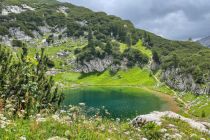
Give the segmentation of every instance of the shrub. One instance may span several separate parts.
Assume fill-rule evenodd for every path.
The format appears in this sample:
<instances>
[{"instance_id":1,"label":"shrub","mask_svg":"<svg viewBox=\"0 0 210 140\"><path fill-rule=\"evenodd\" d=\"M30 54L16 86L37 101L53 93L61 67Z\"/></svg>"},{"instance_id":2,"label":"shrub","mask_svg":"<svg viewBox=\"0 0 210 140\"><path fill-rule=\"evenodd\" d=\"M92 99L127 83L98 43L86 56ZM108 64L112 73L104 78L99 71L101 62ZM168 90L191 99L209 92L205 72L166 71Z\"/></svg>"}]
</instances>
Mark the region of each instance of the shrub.
<instances>
[{"instance_id":1,"label":"shrub","mask_svg":"<svg viewBox=\"0 0 210 140\"><path fill-rule=\"evenodd\" d=\"M129 48L125 50L123 54L124 57L128 59L128 66L132 66L131 67L137 64L141 66L142 66L148 63L149 60L147 56L140 52L139 50L131 48Z\"/></svg>"},{"instance_id":2,"label":"shrub","mask_svg":"<svg viewBox=\"0 0 210 140\"><path fill-rule=\"evenodd\" d=\"M16 40L16 39L12 41L12 46L15 47L21 47L19 48L25 47L26 44L19 40Z\"/></svg>"},{"instance_id":3,"label":"shrub","mask_svg":"<svg viewBox=\"0 0 210 140\"><path fill-rule=\"evenodd\" d=\"M207 117L206 116L206 114L204 110L203 109L201 116L203 118Z\"/></svg>"},{"instance_id":4,"label":"shrub","mask_svg":"<svg viewBox=\"0 0 210 140\"><path fill-rule=\"evenodd\" d=\"M44 54L44 50L42 49L41 55L37 54L36 59L37 57L37 65L27 60L27 49L23 47L23 51L20 57L16 56L20 59L13 60L13 54L9 51L4 48L5 47L0 46L0 97L3 101L4 109L6 106L6 111L13 115L26 118L33 114L38 113L47 109L50 111L55 111L61 103L63 99L63 94L58 94L58 88L55 87L52 77L48 78L46 75L47 67L47 63L48 59Z\"/></svg>"}]
</instances>

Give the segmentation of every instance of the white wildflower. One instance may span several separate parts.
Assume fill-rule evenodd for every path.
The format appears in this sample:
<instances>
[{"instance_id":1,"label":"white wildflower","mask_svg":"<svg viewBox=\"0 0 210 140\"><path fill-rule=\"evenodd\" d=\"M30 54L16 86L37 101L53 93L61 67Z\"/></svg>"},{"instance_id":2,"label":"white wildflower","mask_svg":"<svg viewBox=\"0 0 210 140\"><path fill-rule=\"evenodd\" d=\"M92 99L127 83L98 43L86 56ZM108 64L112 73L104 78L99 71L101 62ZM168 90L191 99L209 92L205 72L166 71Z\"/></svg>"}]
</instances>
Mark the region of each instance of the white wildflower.
<instances>
[{"instance_id":1,"label":"white wildflower","mask_svg":"<svg viewBox=\"0 0 210 140\"><path fill-rule=\"evenodd\" d=\"M65 132L65 136L68 136L66 137L70 136L70 131L68 130L66 131Z\"/></svg>"},{"instance_id":2,"label":"white wildflower","mask_svg":"<svg viewBox=\"0 0 210 140\"><path fill-rule=\"evenodd\" d=\"M52 118L57 121L60 120L59 116L57 115L53 115Z\"/></svg>"},{"instance_id":3,"label":"white wildflower","mask_svg":"<svg viewBox=\"0 0 210 140\"><path fill-rule=\"evenodd\" d=\"M36 122L40 123L41 122L46 122L46 118L38 118L37 117Z\"/></svg>"},{"instance_id":4,"label":"white wildflower","mask_svg":"<svg viewBox=\"0 0 210 140\"><path fill-rule=\"evenodd\" d=\"M20 139L21 140L27 140L25 136L21 136Z\"/></svg>"}]
</instances>

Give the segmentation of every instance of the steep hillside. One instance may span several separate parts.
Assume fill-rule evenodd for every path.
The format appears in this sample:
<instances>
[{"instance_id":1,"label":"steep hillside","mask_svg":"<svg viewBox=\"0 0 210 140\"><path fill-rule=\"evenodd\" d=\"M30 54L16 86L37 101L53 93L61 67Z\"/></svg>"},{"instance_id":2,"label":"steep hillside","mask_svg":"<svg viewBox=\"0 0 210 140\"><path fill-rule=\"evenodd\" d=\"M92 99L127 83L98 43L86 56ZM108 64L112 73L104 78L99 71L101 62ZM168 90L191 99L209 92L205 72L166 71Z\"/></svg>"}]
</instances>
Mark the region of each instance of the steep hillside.
<instances>
[{"instance_id":1,"label":"steep hillside","mask_svg":"<svg viewBox=\"0 0 210 140\"><path fill-rule=\"evenodd\" d=\"M6 0L1 3L0 28L0 39L3 44L15 47L24 47L35 48L54 46L60 46L68 44L69 40L74 41L80 40L80 43L83 47L74 48L73 50L70 46L71 53L64 49L64 52L58 52L60 56L72 54L71 60L59 63L67 63L73 72L88 73L101 72L109 70L114 74L118 71L137 66L139 67L143 67L150 62L151 57L143 53L143 51L134 47L140 39L145 47L153 52L151 67L154 73L159 70L161 70L161 74L159 78L164 82L171 87L181 91L189 91L198 94L210 94L210 78L209 74L210 68L209 58L210 50L202 46L198 43L167 40L148 32L138 29L136 29L130 21L120 19L119 17L112 16L102 12L94 12L88 9L82 7L78 7L68 3L61 3L56 1L44 2L46 1L32 0L28 1L24 0L16 1L18 0ZM120 47L124 45L124 48Z\"/></svg>"},{"instance_id":2,"label":"steep hillside","mask_svg":"<svg viewBox=\"0 0 210 140\"><path fill-rule=\"evenodd\" d=\"M152 69L157 72L157 69L161 69L162 71L160 78L164 82L171 87L176 89L180 91L188 91L199 94L209 94L210 83L210 74L209 76L210 70L210 49L204 47L198 43L194 42L182 41L174 41L168 40L150 33L144 33L146 32L141 30L142 35L143 33L147 34L143 36L148 36L149 34L149 39L152 45L153 46L149 48L153 51L153 61L151 69Z\"/></svg>"}]
</instances>

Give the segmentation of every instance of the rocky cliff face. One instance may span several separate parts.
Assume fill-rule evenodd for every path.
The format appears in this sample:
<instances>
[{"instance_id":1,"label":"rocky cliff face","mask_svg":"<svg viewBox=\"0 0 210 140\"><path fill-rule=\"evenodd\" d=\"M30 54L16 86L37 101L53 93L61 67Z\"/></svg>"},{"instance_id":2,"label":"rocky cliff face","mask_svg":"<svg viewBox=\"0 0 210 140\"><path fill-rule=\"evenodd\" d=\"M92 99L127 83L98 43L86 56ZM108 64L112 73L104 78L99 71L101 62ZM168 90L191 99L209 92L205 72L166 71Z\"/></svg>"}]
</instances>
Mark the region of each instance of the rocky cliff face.
<instances>
[{"instance_id":1,"label":"rocky cliff face","mask_svg":"<svg viewBox=\"0 0 210 140\"><path fill-rule=\"evenodd\" d=\"M10 28L9 31L10 35L19 40L28 41L29 41L33 38L25 34L25 32L21 31L20 28L21 27L17 28Z\"/></svg>"},{"instance_id":2,"label":"rocky cliff face","mask_svg":"<svg viewBox=\"0 0 210 140\"><path fill-rule=\"evenodd\" d=\"M73 71L78 72L85 73L98 72L102 72L108 69L109 68L112 72L116 72L120 69L122 70L126 70L127 68L127 59L124 58L121 62L121 64L114 64L113 61L113 57L111 56L106 56L106 57L102 59L98 58L97 57L87 62L88 61L83 61L83 63L78 63L74 61L75 62L71 62L71 65L73 65Z\"/></svg>"},{"instance_id":3,"label":"rocky cliff face","mask_svg":"<svg viewBox=\"0 0 210 140\"><path fill-rule=\"evenodd\" d=\"M74 70L76 72L90 73L93 72L101 72L105 71L108 67L112 65L113 61L113 58L110 56L105 57L104 59L96 58L89 61L90 62L84 61L83 64L80 64L76 63L74 67L75 67Z\"/></svg>"},{"instance_id":4,"label":"rocky cliff face","mask_svg":"<svg viewBox=\"0 0 210 140\"><path fill-rule=\"evenodd\" d=\"M63 39L67 36L65 32L67 28L65 27L61 28L57 27L50 27L44 20L45 25L41 26L37 26L38 30L31 29L27 30L30 32L27 32L22 28L14 26L8 27L8 33L3 35L0 35L0 42L5 45L10 46L12 46L12 41L15 39L25 42L35 44L34 42L35 42L43 37L43 35L49 35L49 34L53 36L53 40L54 40L53 44L49 44L51 45L55 45L60 44L60 39L58 42L59 35ZM17 14L17 15L28 11L32 11L36 12L37 9L33 8L26 4L14 5L9 5L3 4L3 6L0 11L0 16L5 17L9 16L11 14ZM57 12L62 13L66 15L69 9L66 7L62 6L62 7L57 8ZM46 41L41 44L41 47L49 46L46 42ZM16 21L16 18L14 18L13 21Z\"/></svg>"},{"instance_id":5,"label":"rocky cliff face","mask_svg":"<svg viewBox=\"0 0 210 140\"><path fill-rule=\"evenodd\" d=\"M2 9L1 14L1 15L5 16L11 14L9 13L19 14L28 10L32 11L36 10L35 9L25 4L23 4L19 6L16 5L6 6Z\"/></svg>"},{"instance_id":6,"label":"rocky cliff face","mask_svg":"<svg viewBox=\"0 0 210 140\"><path fill-rule=\"evenodd\" d=\"M210 47L210 36L203 38L198 41L200 43L205 46Z\"/></svg>"},{"instance_id":7,"label":"rocky cliff face","mask_svg":"<svg viewBox=\"0 0 210 140\"><path fill-rule=\"evenodd\" d=\"M43 47L51 45L53 45L57 46L65 42L67 38L67 36L64 32L66 31L66 28L57 28L53 29L56 31L52 32L52 28L51 28L47 25L43 26L38 27L40 31L40 32L34 30L33 32L32 30L33 37L32 37L28 35L23 31L22 31L20 27L13 27L9 28L9 35L0 36L0 40L2 44L4 44L8 46L12 46L12 43L13 39L16 39L21 41L30 43L34 44L34 41L35 43L37 39L42 39L43 34L44 35L48 35L50 34L52 36L53 42L52 44L47 43L46 39L44 39L40 42L42 42L39 47ZM59 36L61 36L61 37L59 40Z\"/></svg>"},{"instance_id":8,"label":"rocky cliff face","mask_svg":"<svg viewBox=\"0 0 210 140\"><path fill-rule=\"evenodd\" d=\"M196 83L193 78L192 75L188 74L184 74L180 72L180 69L171 68L173 69L168 69L163 72L162 73L161 80L165 82L166 84L175 89L182 91L190 91L197 94L210 94L210 83L208 82L207 81L206 85L201 85Z\"/></svg>"}]
</instances>

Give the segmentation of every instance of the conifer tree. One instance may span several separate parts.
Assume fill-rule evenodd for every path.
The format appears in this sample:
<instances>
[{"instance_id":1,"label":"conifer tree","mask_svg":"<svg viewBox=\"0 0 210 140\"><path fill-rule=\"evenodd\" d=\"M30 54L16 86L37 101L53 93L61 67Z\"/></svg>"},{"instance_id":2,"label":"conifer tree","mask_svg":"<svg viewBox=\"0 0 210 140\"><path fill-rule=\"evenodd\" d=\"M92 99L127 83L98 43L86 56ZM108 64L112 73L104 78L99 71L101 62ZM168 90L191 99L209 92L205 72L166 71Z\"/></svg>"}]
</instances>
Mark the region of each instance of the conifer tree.
<instances>
[{"instance_id":1,"label":"conifer tree","mask_svg":"<svg viewBox=\"0 0 210 140\"><path fill-rule=\"evenodd\" d=\"M132 45L132 38L130 33L128 33L126 37L126 43L128 47L131 47Z\"/></svg>"},{"instance_id":2,"label":"conifer tree","mask_svg":"<svg viewBox=\"0 0 210 140\"><path fill-rule=\"evenodd\" d=\"M46 75L48 58L44 54L44 48L41 52L41 55L37 54L36 57L38 64L34 64L27 59L28 53L26 48L24 48L20 57L17 56L18 60L14 60L11 52L4 47L0 46L0 97L4 102L4 107L6 106L8 101L13 105L13 112L12 110L13 115L22 114L26 118L33 114L38 113L41 111L48 109L50 111L54 111L58 108L61 103L63 99L63 94L59 93L57 88L54 84L53 78Z\"/></svg>"}]
</instances>

